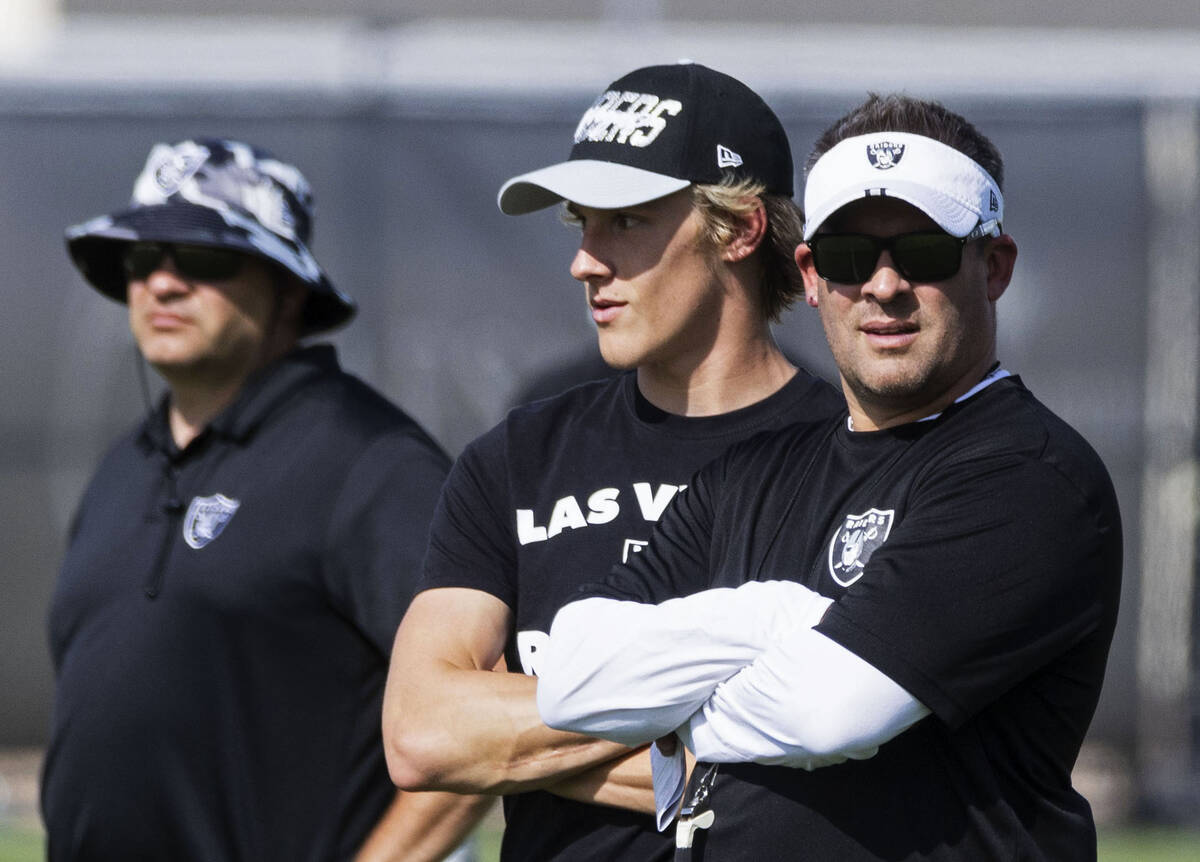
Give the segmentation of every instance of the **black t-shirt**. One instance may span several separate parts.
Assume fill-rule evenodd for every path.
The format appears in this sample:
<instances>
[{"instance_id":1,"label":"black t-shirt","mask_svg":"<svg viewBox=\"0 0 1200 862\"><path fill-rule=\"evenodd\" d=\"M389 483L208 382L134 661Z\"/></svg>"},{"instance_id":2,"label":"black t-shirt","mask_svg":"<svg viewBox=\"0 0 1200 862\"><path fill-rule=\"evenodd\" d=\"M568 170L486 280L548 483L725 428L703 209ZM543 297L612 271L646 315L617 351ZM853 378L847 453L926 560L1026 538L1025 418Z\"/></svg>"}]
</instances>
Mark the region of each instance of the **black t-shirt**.
<instances>
[{"instance_id":1,"label":"black t-shirt","mask_svg":"<svg viewBox=\"0 0 1200 862\"><path fill-rule=\"evenodd\" d=\"M80 504L52 604L49 631L57 684L42 800L51 860L316 861L350 859L394 796L379 738L379 716L392 639L418 579L430 518L450 460L410 418L358 380L340 371L331 347L299 350L266 370L182 452L170 441L164 408L107 454Z\"/></svg>"},{"instance_id":2,"label":"black t-shirt","mask_svg":"<svg viewBox=\"0 0 1200 862\"><path fill-rule=\"evenodd\" d=\"M513 610L516 625L505 650L509 670L536 675L539 652L557 610L574 598L580 585L603 577L613 563L628 560L647 544L655 522L694 471L737 441L762 431L845 412L841 396L828 384L801 371L778 392L757 404L720 416L688 418L659 411L639 394L635 372L577 387L559 396L516 409L499 425L467 447L452 469L434 518L422 587L469 587L497 596ZM672 839L656 831L653 817L613 808L583 804L538 791L505 797L506 826L502 856L512 860L670 859Z\"/></svg>"},{"instance_id":3,"label":"black t-shirt","mask_svg":"<svg viewBox=\"0 0 1200 862\"><path fill-rule=\"evenodd\" d=\"M710 798L716 821L680 859L947 860L1094 860L1096 833L1088 804L1071 786L1070 773L1097 702L1118 605L1122 556L1119 512L1109 476L1085 440L1040 404L1016 379L1007 377L931 420L871 433L849 432L844 418L821 427L801 426L739 445L700 472L664 518L651 546L588 593L649 602L751 580L792 579L836 600L816 629L881 670L934 712L882 747L875 757L807 771L753 764L720 764Z\"/></svg>"}]
</instances>

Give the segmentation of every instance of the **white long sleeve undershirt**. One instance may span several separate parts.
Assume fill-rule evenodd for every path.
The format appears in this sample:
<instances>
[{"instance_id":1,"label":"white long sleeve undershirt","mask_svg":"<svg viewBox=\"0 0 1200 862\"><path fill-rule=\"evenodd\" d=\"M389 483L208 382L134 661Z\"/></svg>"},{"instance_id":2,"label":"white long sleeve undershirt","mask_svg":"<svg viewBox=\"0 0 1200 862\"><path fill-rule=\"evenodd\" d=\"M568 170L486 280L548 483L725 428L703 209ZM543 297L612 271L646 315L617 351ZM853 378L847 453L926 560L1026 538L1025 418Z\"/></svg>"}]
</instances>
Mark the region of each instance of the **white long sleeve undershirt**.
<instances>
[{"instance_id":1,"label":"white long sleeve undershirt","mask_svg":"<svg viewBox=\"0 0 1200 862\"><path fill-rule=\"evenodd\" d=\"M538 704L543 720L552 727L586 733L631 745L639 745L675 731L709 698L717 686L750 664L785 630L816 624L831 601L791 581L753 582L733 588L713 589L654 605L600 598L585 599L565 606L556 614L538 673Z\"/></svg>"},{"instance_id":2,"label":"white long sleeve undershirt","mask_svg":"<svg viewBox=\"0 0 1200 862\"><path fill-rule=\"evenodd\" d=\"M810 769L872 756L879 747L930 712L890 678L845 648L812 630L833 602L796 582L752 581L735 588L718 588L652 605L601 598L584 599L561 608L554 621L539 673L537 699L543 721L551 727L585 733L633 746L676 733L699 760L710 762L754 762ZM653 760L660 829L665 826L682 790L682 751L667 759L655 750Z\"/></svg>"}]
</instances>

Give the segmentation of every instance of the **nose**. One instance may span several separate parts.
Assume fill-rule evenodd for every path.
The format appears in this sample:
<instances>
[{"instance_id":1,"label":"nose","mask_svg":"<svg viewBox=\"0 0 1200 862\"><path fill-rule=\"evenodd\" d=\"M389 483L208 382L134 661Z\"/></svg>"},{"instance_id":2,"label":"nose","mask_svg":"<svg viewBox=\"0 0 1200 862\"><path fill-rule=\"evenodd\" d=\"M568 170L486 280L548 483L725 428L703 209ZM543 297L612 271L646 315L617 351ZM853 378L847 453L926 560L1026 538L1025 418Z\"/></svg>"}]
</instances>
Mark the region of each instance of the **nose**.
<instances>
[{"instance_id":1,"label":"nose","mask_svg":"<svg viewBox=\"0 0 1200 862\"><path fill-rule=\"evenodd\" d=\"M881 304L885 304L894 300L898 294L911 290L911 285L897 270L888 250L883 250L880 255L870 279L863 284L861 290L863 295L872 297Z\"/></svg>"},{"instance_id":2,"label":"nose","mask_svg":"<svg viewBox=\"0 0 1200 862\"><path fill-rule=\"evenodd\" d=\"M570 274L577 280L588 283L607 280L613 277L612 270L585 240L581 245L570 265Z\"/></svg>"},{"instance_id":3,"label":"nose","mask_svg":"<svg viewBox=\"0 0 1200 862\"><path fill-rule=\"evenodd\" d=\"M170 253L166 251L158 264L145 278L144 282L148 291L157 298L165 299L175 295L186 293L190 286L188 280L181 276Z\"/></svg>"}]
</instances>

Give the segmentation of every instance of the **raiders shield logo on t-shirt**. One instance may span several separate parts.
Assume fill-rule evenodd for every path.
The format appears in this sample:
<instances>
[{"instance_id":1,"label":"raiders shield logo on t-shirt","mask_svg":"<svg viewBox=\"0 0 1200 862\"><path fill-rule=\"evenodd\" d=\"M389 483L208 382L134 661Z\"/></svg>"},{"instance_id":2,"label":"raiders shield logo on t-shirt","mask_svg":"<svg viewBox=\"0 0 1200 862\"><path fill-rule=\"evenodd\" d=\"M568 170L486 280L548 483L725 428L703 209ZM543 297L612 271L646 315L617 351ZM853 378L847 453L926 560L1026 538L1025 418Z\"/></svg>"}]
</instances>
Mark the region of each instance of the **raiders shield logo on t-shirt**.
<instances>
[{"instance_id":1,"label":"raiders shield logo on t-shirt","mask_svg":"<svg viewBox=\"0 0 1200 862\"><path fill-rule=\"evenodd\" d=\"M894 510L883 510L872 508L863 513L848 515L834 535L829 548L829 571L834 580L843 587L849 586L860 578L868 561L875 550L887 540L894 520Z\"/></svg>"}]
</instances>

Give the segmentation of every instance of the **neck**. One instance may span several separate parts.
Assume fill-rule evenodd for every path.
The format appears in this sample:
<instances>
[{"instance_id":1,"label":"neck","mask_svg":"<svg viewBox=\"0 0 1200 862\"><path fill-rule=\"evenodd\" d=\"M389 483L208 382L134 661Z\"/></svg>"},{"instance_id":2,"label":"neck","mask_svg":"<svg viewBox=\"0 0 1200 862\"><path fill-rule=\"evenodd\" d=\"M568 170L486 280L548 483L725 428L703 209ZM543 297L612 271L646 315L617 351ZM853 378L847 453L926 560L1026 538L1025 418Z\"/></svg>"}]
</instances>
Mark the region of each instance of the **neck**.
<instances>
[{"instance_id":1,"label":"neck","mask_svg":"<svg viewBox=\"0 0 1200 862\"><path fill-rule=\"evenodd\" d=\"M866 392L858 393L842 377L842 387L846 399L853 430L858 431L877 431L918 421L942 412L979 383L995 363L994 354L990 354L984 361L972 367L971 371L933 397L927 392L924 399L890 399Z\"/></svg>"},{"instance_id":2,"label":"neck","mask_svg":"<svg viewBox=\"0 0 1200 862\"><path fill-rule=\"evenodd\" d=\"M764 323L762 336L739 344L734 348L712 348L700 361L651 362L638 367L638 386L643 396L662 411L685 416L706 416L727 413L758 402L775 393L794 376L797 368L781 353Z\"/></svg>"},{"instance_id":3,"label":"neck","mask_svg":"<svg viewBox=\"0 0 1200 862\"><path fill-rule=\"evenodd\" d=\"M248 375L244 375L238 379L226 381L224 385L197 385L186 382L173 382L168 378L170 397L168 409L168 423L174 443L182 450L204 431L209 423L237 397Z\"/></svg>"},{"instance_id":4,"label":"neck","mask_svg":"<svg viewBox=\"0 0 1200 862\"><path fill-rule=\"evenodd\" d=\"M161 367L157 369L167 382L170 393L168 409L168 424L175 443L181 450L200 435L212 420L235 400L252 374L284 355L293 347L293 343L285 346L281 344L275 349L261 351L258 361L224 368L201 365L184 368L169 368Z\"/></svg>"}]
</instances>

